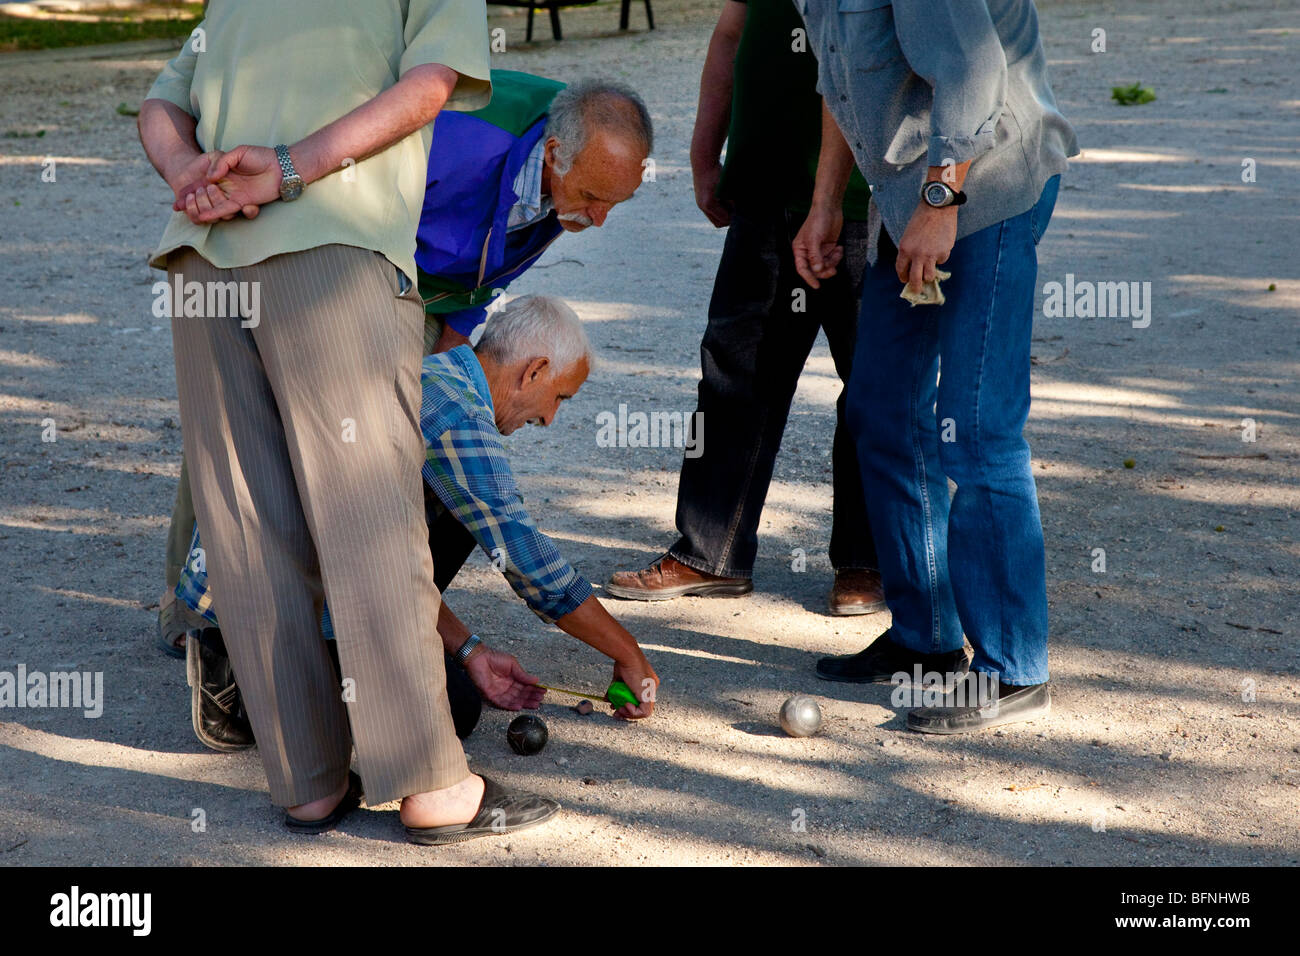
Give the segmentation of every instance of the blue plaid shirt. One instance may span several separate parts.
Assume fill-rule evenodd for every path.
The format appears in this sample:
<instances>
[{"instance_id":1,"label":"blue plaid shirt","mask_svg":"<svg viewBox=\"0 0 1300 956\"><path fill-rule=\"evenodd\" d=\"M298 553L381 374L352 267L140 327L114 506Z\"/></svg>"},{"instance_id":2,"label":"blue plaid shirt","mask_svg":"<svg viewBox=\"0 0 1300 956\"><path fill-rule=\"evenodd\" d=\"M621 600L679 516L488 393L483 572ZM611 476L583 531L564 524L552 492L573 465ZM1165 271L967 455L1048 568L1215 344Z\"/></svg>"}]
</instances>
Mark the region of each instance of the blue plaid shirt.
<instances>
[{"instance_id":1,"label":"blue plaid shirt","mask_svg":"<svg viewBox=\"0 0 1300 956\"><path fill-rule=\"evenodd\" d=\"M539 615L552 621L573 611L594 593L589 582L564 559L553 542L539 530L524 507L496 424L490 391L480 363L469 345L424 358L421 377L422 391L421 428L427 448L422 476L438 500L470 533L520 597ZM196 527L190 555L175 590L177 597L215 626L217 622ZM326 637L333 636L327 609L323 625Z\"/></svg>"}]
</instances>

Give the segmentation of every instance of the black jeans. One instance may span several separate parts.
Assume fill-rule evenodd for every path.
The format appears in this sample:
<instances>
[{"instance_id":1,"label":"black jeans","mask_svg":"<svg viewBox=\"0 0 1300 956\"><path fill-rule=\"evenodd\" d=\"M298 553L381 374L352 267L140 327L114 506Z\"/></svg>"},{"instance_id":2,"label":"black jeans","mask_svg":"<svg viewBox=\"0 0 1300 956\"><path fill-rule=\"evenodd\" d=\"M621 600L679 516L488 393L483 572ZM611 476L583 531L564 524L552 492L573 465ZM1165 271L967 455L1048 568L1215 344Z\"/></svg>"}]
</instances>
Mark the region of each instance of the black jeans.
<instances>
[{"instance_id":1,"label":"black jeans","mask_svg":"<svg viewBox=\"0 0 1300 956\"><path fill-rule=\"evenodd\" d=\"M795 271L791 244L803 218L780 210L767 211L739 208L733 216L718 269L701 350L702 377L698 391L698 412L703 414L705 442L700 457L683 459L675 523L681 536L668 553L687 566L703 572L731 577L751 577L757 552L757 530L795 389L819 329L824 329L840 381L848 382L856 341L859 285L867 246L866 223L847 221L841 239L846 256L835 277L810 290ZM844 422L845 392L837 400L833 452L833 518L829 557L835 569L877 568L876 556L854 444ZM804 311L796 311L802 293Z\"/></svg>"},{"instance_id":2,"label":"black jeans","mask_svg":"<svg viewBox=\"0 0 1300 956\"><path fill-rule=\"evenodd\" d=\"M440 593L445 591L477 545L474 536L449 512L438 508L434 497L425 485L426 518L429 530L429 544L434 566L435 583ZM482 702L481 696L466 671L448 653L445 657L447 681L447 692L457 736L463 740L469 736L481 716Z\"/></svg>"}]
</instances>

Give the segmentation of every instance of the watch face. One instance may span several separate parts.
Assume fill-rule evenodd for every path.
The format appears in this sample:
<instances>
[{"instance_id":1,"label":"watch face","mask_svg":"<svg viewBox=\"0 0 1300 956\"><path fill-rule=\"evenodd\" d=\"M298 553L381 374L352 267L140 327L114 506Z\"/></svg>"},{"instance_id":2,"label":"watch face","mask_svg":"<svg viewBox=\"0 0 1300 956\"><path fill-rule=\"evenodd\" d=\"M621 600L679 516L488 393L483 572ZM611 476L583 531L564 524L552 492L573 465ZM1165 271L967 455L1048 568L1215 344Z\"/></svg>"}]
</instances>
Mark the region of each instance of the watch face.
<instances>
[{"instance_id":1,"label":"watch face","mask_svg":"<svg viewBox=\"0 0 1300 956\"><path fill-rule=\"evenodd\" d=\"M951 195L949 189L945 184L938 182L927 184L923 195L926 201L929 205L937 207L948 205L950 201Z\"/></svg>"},{"instance_id":2,"label":"watch face","mask_svg":"<svg viewBox=\"0 0 1300 956\"><path fill-rule=\"evenodd\" d=\"M303 183L301 179L295 179L283 185L281 191L281 198L285 201L291 201L296 199L303 193Z\"/></svg>"}]
</instances>

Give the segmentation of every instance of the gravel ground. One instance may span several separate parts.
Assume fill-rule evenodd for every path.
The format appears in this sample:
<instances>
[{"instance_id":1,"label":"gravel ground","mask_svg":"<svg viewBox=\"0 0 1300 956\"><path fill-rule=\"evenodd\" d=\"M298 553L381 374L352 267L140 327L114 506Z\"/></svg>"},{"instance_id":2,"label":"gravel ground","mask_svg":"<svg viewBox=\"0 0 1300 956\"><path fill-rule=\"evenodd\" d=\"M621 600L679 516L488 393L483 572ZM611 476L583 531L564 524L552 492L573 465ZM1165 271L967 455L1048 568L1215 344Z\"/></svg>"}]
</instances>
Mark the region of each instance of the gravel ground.
<instances>
[{"instance_id":1,"label":"gravel ground","mask_svg":"<svg viewBox=\"0 0 1300 956\"><path fill-rule=\"evenodd\" d=\"M976 736L934 738L908 733L885 688L822 684L811 675L818 654L855 652L888 626L887 616L828 618L831 412L838 385L823 341L808 362L765 513L754 596L609 606L642 641L665 682L655 719L631 726L546 703L552 741L540 756L515 757L504 744L505 712L489 711L467 747L474 767L559 798L566 812L543 830L436 851L403 843L392 804L354 815L339 832L309 841L281 831L256 754L214 755L192 738L183 666L156 651L152 630L181 446L169 330L152 317L148 255L164 224L168 195L145 161L120 103L136 106L168 53L159 43L0 57L0 668L103 671L106 703L98 720L64 708L0 712L0 863L9 864L1068 864L1274 864L1300 861L1300 661L1297 602L1300 417L1296 388L1300 26L1288 2L1042 3L1054 88L1086 151L1066 177L1052 227L1040 250L1040 281L1149 281L1152 321L1141 329L1125 318L1039 318L1030 433L1047 537L1056 707L1051 718ZM672 541L678 450L598 447L596 418L602 411L692 409L705 310L722 239L694 208L686 152L714 4L658 0L658 29L618 33L616 4L564 12L565 42L523 45L523 14L492 8L509 41L495 64L569 79L586 73L619 76L644 92L658 126L657 177L603 229L564 239L512 291L565 295L587 322L602 363L553 429L524 431L511 441L522 486L541 523L594 582L650 559ZM609 671L592 651L537 622L480 555L450 593L461 616L551 682L603 688ZM790 740L775 727L778 704L794 691L817 695L827 719L819 737ZM1110 101L1110 88L1138 81L1156 90L1155 102L1125 109ZM1091 52L1093 29L1106 30L1106 53ZM56 182L41 181L45 158L55 158ZM807 552L806 571L791 570L794 548ZM53 419L58 441L42 442L44 420Z\"/></svg>"}]
</instances>

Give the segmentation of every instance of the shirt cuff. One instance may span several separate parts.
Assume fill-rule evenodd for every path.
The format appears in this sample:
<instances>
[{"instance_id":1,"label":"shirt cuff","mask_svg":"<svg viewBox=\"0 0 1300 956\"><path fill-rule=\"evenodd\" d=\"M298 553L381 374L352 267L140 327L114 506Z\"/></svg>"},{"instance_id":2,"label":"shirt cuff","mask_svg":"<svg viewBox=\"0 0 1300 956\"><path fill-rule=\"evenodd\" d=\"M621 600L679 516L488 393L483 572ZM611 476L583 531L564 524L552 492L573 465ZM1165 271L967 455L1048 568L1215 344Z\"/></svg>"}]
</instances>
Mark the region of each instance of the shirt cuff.
<instances>
[{"instance_id":1,"label":"shirt cuff","mask_svg":"<svg viewBox=\"0 0 1300 956\"><path fill-rule=\"evenodd\" d=\"M560 618L574 611L594 593L592 586L586 578L580 574L575 574L574 578L562 593L556 595L550 600L533 608L538 615L553 623Z\"/></svg>"},{"instance_id":2,"label":"shirt cuff","mask_svg":"<svg viewBox=\"0 0 1300 956\"><path fill-rule=\"evenodd\" d=\"M929 165L936 167L952 164L958 165L972 160L993 148L995 143L996 117L988 121L972 136L954 137L935 135L930 138L928 152Z\"/></svg>"}]
</instances>

